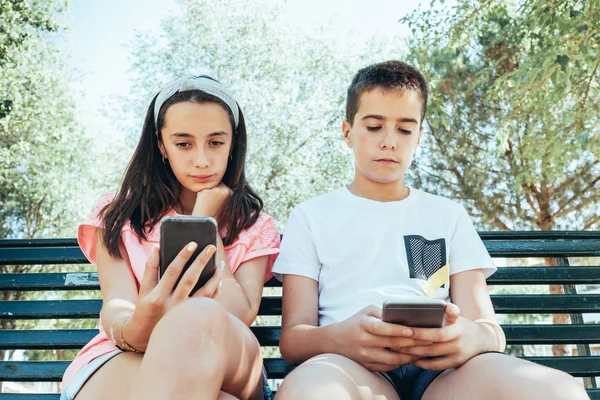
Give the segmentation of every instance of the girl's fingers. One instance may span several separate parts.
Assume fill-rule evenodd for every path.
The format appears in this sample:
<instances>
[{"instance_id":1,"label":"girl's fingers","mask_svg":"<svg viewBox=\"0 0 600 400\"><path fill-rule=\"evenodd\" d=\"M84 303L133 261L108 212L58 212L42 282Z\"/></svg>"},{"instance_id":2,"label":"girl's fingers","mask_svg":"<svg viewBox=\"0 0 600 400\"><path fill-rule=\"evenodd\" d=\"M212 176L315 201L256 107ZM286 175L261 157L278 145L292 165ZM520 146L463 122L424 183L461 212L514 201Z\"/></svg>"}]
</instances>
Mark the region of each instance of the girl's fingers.
<instances>
[{"instance_id":1,"label":"girl's fingers","mask_svg":"<svg viewBox=\"0 0 600 400\"><path fill-rule=\"evenodd\" d=\"M156 287L161 291L162 295L167 296L171 294L176 283L180 276L185 265L197 248L197 244L194 242L190 242L186 247L182 249L166 269Z\"/></svg>"},{"instance_id":2,"label":"girl's fingers","mask_svg":"<svg viewBox=\"0 0 600 400\"><path fill-rule=\"evenodd\" d=\"M203 270L216 250L215 245L207 245L192 263L182 277L173 293L173 298L175 302L181 301L189 297L191 292L196 284Z\"/></svg>"},{"instance_id":3,"label":"girl's fingers","mask_svg":"<svg viewBox=\"0 0 600 400\"><path fill-rule=\"evenodd\" d=\"M192 295L192 297L204 297L213 298L217 296L220 290L222 284L223 274L224 262L219 262L214 274L207 282L204 286L200 288L197 292Z\"/></svg>"},{"instance_id":4,"label":"girl's fingers","mask_svg":"<svg viewBox=\"0 0 600 400\"><path fill-rule=\"evenodd\" d=\"M154 246L148 259L146 263L144 273L140 285L139 296L142 297L149 293L157 286L159 279L158 275L160 258L159 255L159 250L158 246Z\"/></svg>"}]
</instances>

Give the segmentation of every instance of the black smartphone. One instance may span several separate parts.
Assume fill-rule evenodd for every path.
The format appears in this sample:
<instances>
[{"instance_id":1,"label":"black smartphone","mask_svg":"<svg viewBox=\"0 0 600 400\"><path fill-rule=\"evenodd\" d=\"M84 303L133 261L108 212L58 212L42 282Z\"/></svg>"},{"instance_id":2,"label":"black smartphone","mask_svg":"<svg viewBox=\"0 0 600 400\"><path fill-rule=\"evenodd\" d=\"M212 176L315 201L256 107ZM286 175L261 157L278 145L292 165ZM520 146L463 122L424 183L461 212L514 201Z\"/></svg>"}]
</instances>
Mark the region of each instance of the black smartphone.
<instances>
[{"instance_id":1,"label":"black smartphone","mask_svg":"<svg viewBox=\"0 0 600 400\"><path fill-rule=\"evenodd\" d=\"M166 217L161 221L160 232L160 277L162 277L170 264L183 248L193 241L197 243L198 247L185 265L175 287L179 282L182 276L204 248L209 245L217 246L217 236L218 228L215 219L208 217L180 216L173 216L171 217ZM197 283L196 284L190 294L192 294L204 285L215 273L215 255L214 253L202 271Z\"/></svg>"},{"instance_id":2,"label":"black smartphone","mask_svg":"<svg viewBox=\"0 0 600 400\"><path fill-rule=\"evenodd\" d=\"M445 313L446 302L440 299L434 299L426 298L420 299L417 298L413 299L392 300L383 302L382 317L382 321L412 327L437 328L442 327Z\"/></svg>"}]
</instances>

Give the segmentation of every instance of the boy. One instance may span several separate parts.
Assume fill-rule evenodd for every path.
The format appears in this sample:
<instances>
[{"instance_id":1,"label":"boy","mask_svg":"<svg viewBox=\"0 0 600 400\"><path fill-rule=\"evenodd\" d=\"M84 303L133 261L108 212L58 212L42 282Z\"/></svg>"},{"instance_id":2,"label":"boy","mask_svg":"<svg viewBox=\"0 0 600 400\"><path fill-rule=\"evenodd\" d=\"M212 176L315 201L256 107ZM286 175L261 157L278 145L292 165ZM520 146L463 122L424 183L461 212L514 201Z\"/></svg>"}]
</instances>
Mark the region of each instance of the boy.
<instances>
[{"instance_id":1,"label":"boy","mask_svg":"<svg viewBox=\"0 0 600 400\"><path fill-rule=\"evenodd\" d=\"M286 226L280 255L272 272L283 278L283 317L280 347L283 356L289 363L299 365L284 381L277 394L279 399L477 399L589 399L583 387L568 374L502 354L505 346L504 335L496 320L484 280L496 269L463 207L453 201L405 186L404 177L421 139L428 94L427 80L415 68L400 61L391 61L367 67L358 72L348 90L346 119L343 123L344 140L354 153L355 177L348 186L300 204L292 213ZM429 296L451 301L446 308L445 322L442 328L410 328L381 321L381 305L385 300Z\"/></svg>"}]
</instances>

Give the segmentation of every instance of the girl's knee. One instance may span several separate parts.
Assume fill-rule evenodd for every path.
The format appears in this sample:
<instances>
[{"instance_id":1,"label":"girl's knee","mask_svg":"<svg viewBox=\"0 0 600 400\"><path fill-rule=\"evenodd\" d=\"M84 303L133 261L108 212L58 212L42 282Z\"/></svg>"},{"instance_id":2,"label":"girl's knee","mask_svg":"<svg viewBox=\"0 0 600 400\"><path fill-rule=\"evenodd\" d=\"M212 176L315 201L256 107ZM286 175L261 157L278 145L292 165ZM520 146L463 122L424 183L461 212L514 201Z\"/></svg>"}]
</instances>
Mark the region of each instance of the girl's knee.
<instances>
[{"instance_id":1,"label":"girl's knee","mask_svg":"<svg viewBox=\"0 0 600 400\"><path fill-rule=\"evenodd\" d=\"M185 346L196 346L205 342L209 342L213 345L217 344L228 337L226 333L230 322L228 313L222 305L214 300L206 298L190 298L171 309L159 322L155 330L160 334L169 336L173 341Z\"/></svg>"}]
</instances>

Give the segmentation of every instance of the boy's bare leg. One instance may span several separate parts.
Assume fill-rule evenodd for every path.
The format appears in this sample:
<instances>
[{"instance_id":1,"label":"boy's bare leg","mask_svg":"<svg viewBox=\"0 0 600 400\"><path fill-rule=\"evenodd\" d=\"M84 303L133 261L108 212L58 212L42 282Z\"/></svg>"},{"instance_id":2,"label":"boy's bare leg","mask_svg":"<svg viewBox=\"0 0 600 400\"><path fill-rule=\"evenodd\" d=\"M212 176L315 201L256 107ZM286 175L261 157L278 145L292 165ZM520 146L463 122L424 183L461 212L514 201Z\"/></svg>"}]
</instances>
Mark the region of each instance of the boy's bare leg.
<instances>
[{"instance_id":1,"label":"boy's bare leg","mask_svg":"<svg viewBox=\"0 0 600 400\"><path fill-rule=\"evenodd\" d=\"M384 378L366 369L357 363L343 356L335 354L324 354L312 358L298 367L286 377L277 392L276 400L292 400L296 399L311 400L321 399L326 400L332 399L341 400L398 400L399 398L391 384Z\"/></svg>"},{"instance_id":2,"label":"boy's bare leg","mask_svg":"<svg viewBox=\"0 0 600 400\"><path fill-rule=\"evenodd\" d=\"M423 395L422 400L434 400L443 398L449 400L466 400L475 399L498 400L504 399L517 400L521 399L534 400L578 400L589 399L582 385L569 375L561 371L549 368L518 358L496 353L488 353L474 357L458 369L446 371L432 382Z\"/></svg>"},{"instance_id":3,"label":"boy's bare leg","mask_svg":"<svg viewBox=\"0 0 600 400\"><path fill-rule=\"evenodd\" d=\"M238 400L236 397L229 394L221 391L221 392L217 400Z\"/></svg>"}]
</instances>

